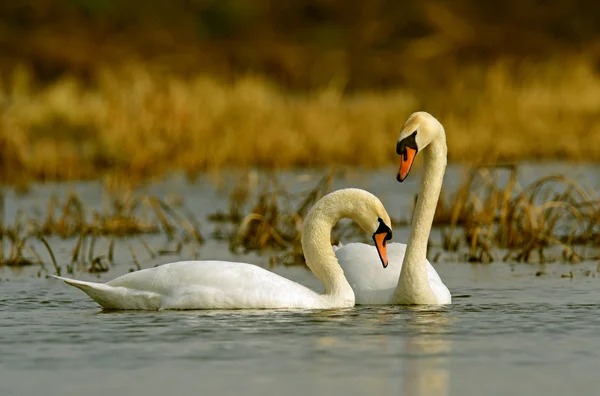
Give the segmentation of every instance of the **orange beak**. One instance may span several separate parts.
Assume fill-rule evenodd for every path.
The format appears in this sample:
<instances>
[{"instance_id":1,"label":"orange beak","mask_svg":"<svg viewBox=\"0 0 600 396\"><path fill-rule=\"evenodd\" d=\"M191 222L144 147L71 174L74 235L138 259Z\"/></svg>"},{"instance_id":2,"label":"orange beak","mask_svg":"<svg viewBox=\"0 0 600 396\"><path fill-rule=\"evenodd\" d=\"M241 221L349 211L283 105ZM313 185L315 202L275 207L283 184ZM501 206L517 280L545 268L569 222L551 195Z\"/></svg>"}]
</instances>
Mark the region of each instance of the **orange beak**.
<instances>
[{"instance_id":1,"label":"orange beak","mask_svg":"<svg viewBox=\"0 0 600 396\"><path fill-rule=\"evenodd\" d=\"M401 157L400 166L397 176L397 180L400 182L404 181L408 175L413 163L415 157L418 151L409 147L405 147L405 151L399 156Z\"/></svg>"},{"instance_id":2,"label":"orange beak","mask_svg":"<svg viewBox=\"0 0 600 396\"><path fill-rule=\"evenodd\" d=\"M379 234L375 234L373 237L379 256L384 268L387 268L388 264L387 252L386 247L387 240L389 239L387 233L381 233Z\"/></svg>"}]
</instances>

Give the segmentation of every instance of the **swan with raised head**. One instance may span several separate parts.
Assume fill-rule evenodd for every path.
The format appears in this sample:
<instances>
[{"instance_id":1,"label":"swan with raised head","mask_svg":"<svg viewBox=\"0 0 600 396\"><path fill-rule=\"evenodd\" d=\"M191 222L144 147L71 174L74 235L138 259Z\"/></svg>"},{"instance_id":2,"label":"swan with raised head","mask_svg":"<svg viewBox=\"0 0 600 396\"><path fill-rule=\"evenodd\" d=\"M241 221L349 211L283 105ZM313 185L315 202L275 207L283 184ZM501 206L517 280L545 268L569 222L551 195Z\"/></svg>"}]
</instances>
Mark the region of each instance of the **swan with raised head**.
<instances>
[{"instance_id":1,"label":"swan with raised head","mask_svg":"<svg viewBox=\"0 0 600 396\"><path fill-rule=\"evenodd\" d=\"M304 286L252 264L223 261L187 261L171 263L123 275L106 283L87 282L55 276L68 284L80 289L106 309L153 310L176 309L229 309L252 308L313 308L318 309L352 307L355 303L355 296L331 248L330 235L332 227L342 218L351 218L373 237L381 266L387 266L386 244L392 235L390 218L380 200L369 192L358 189L342 189L326 195L313 206L305 218L301 242L307 265L324 285L324 294L320 294Z\"/></svg>"},{"instance_id":2,"label":"swan with raised head","mask_svg":"<svg viewBox=\"0 0 600 396\"><path fill-rule=\"evenodd\" d=\"M424 172L412 222L408 244L388 243L387 250L390 265L384 272L377 266L378 256L375 250L369 245L358 243L352 243L333 249L354 291L357 304L451 304L450 292L426 257L428 241L437 204L440 194L447 161L447 151L445 130L440 122L427 112L415 112L408 118L401 130L396 149L401 158L397 179L400 183L407 177L417 153L422 151L424 158Z\"/></svg>"}]
</instances>

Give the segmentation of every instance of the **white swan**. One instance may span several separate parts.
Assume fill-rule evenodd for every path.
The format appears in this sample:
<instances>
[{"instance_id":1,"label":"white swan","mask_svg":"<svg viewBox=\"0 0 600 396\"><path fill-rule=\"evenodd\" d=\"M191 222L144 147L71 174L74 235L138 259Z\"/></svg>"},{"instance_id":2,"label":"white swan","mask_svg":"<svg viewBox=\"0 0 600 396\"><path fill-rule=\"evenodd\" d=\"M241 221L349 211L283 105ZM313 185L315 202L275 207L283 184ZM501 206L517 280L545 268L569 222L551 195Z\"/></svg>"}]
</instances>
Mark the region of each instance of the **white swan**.
<instances>
[{"instance_id":1,"label":"white swan","mask_svg":"<svg viewBox=\"0 0 600 396\"><path fill-rule=\"evenodd\" d=\"M391 237L391 222L385 208L377 197L361 189L342 189L326 195L311 208L305 219L301 242L307 265L324 285L325 293L319 294L304 286L252 264L222 261L186 261L167 264L127 274L105 283L87 282L54 276L80 289L106 309L129 309L152 310L175 309L225 309L248 308L331 308L352 307L355 303L354 293L337 261L330 244L330 231L338 220L347 217L357 222L363 229L372 234L383 266L387 266L386 243Z\"/></svg>"},{"instance_id":2,"label":"white swan","mask_svg":"<svg viewBox=\"0 0 600 396\"><path fill-rule=\"evenodd\" d=\"M378 260L376 251L368 244L353 243L333 249L354 291L357 304L451 304L451 294L433 267L426 258L427 246L437 202L440 194L447 161L447 151L445 131L440 122L427 112L416 112L409 117L401 130L396 149L401 158L401 162L397 180L401 182L407 177L417 152L423 151L425 169L412 222L412 228L407 245L399 243L391 243L386 247L390 263L389 267L384 271L376 265Z\"/></svg>"}]
</instances>

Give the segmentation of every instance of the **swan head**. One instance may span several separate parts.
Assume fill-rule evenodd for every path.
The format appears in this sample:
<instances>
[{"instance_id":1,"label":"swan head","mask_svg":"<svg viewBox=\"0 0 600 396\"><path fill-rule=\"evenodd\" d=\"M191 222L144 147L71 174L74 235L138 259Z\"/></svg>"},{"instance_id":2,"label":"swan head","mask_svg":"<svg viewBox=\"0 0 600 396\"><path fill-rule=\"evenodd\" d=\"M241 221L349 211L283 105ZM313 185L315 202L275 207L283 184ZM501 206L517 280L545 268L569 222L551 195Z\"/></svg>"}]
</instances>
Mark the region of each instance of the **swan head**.
<instances>
[{"instance_id":1,"label":"swan head","mask_svg":"<svg viewBox=\"0 0 600 396\"><path fill-rule=\"evenodd\" d=\"M305 219L305 231L310 228L311 232L302 232L302 245L304 250L314 244L310 238L314 238L315 227L320 228L319 235L326 229L330 231L332 226L343 218L348 218L354 221L364 231L371 235L384 268L388 267L386 244L392 237L391 220L382 202L373 194L362 189L354 188L346 188L334 191L322 197L309 211ZM335 250L330 245L325 250L330 253Z\"/></svg>"},{"instance_id":2,"label":"swan head","mask_svg":"<svg viewBox=\"0 0 600 396\"><path fill-rule=\"evenodd\" d=\"M355 208L352 218L356 221L363 230L372 235L373 240L380 259L384 268L387 268L388 264L387 250L386 246L388 241L392 238L391 220L381 201L374 195L363 190L355 189L347 189L350 191L355 191L365 196L360 201L362 204L359 208ZM355 198L357 202L360 200Z\"/></svg>"},{"instance_id":3,"label":"swan head","mask_svg":"<svg viewBox=\"0 0 600 396\"><path fill-rule=\"evenodd\" d=\"M422 150L437 138L444 135L443 127L438 120L427 112L421 111L411 114L401 129L396 148L396 153L401 156L400 167L397 175L397 179L400 183L405 180L412 166L414 159L418 152Z\"/></svg>"},{"instance_id":4,"label":"swan head","mask_svg":"<svg viewBox=\"0 0 600 396\"><path fill-rule=\"evenodd\" d=\"M379 226L373 234L373 240L375 244L378 254L383 266L383 268L387 268L388 264L387 250L386 245L388 240L392 239L392 231L390 226L388 226L382 218L378 218Z\"/></svg>"}]
</instances>

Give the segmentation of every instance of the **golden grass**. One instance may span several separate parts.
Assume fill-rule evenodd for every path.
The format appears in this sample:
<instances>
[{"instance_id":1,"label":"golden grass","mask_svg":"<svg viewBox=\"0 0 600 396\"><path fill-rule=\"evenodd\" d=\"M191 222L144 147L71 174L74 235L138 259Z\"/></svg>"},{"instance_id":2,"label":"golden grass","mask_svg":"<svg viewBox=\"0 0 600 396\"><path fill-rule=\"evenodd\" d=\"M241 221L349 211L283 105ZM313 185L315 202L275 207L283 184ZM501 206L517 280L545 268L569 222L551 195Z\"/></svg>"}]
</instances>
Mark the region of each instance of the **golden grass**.
<instances>
[{"instance_id":1,"label":"golden grass","mask_svg":"<svg viewBox=\"0 0 600 396\"><path fill-rule=\"evenodd\" d=\"M554 175L541 178L522 188L516 178L517 167L512 166L502 167L479 167L469 170L464 182L450 198L443 193L436 211L434 226L442 231L442 251L457 252L468 262L489 262L499 260L517 262L546 262L560 260L571 263L599 258L584 248L600 246L600 200L596 192L562 175ZM266 179L256 197L250 197L243 182L231 193L229 214L218 213L210 217L212 221L227 222L233 225L230 232L218 235L219 239L228 239L232 252L270 252L272 263L304 264L300 241L303 218L310 206L329 190L334 173L330 171L312 190L293 196L270 178ZM370 243L362 231L353 223L335 225L332 235L332 243L351 237L363 237L364 242ZM392 218L394 226L411 226Z\"/></svg>"},{"instance_id":2,"label":"golden grass","mask_svg":"<svg viewBox=\"0 0 600 396\"><path fill-rule=\"evenodd\" d=\"M57 263L48 238L53 237L64 239L76 240L71 256L71 261L66 267L67 273L73 273L77 267L90 272L106 272L114 262L114 248L118 240L125 238L138 241L152 259L159 255L171 255L180 253L184 244L193 243L200 245L204 243L204 238L199 229L199 223L193 215L183 207L168 204L157 197L144 195L134 196L130 193L110 197L111 202L101 210L88 210L78 195L70 193L61 201L55 196L50 199L44 211L44 216L27 216L19 211L15 217L13 224L8 224L0 217L0 266L24 266L38 264L46 272L45 263L37 252L32 241L42 243L48 252L56 273L60 275L62 268ZM175 244L175 248L154 249L141 237L145 234L160 234L166 237L168 246ZM104 252L98 252L95 248L97 241L102 238L108 239L108 249ZM131 245L129 245L132 258L137 268L141 268ZM0 214L3 213L3 195L0 193ZM5 240L9 243L8 254L5 254Z\"/></svg>"},{"instance_id":3,"label":"golden grass","mask_svg":"<svg viewBox=\"0 0 600 396\"><path fill-rule=\"evenodd\" d=\"M253 252L269 255L271 265L305 265L301 242L304 219L310 208L324 195L331 191L331 183L337 175L336 169L330 169L311 189L293 194L288 191L273 177L269 176L260 180L256 196L251 194L247 183L241 183L231 192L229 213L218 212L208 216L210 220L220 225L229 224L228 230L220 229L215 238L228 241L230 252L238 254ZM337 223L332 230L331 243L336 244L347 238L362 239L366 243L372 242L356 223ZM398 221L392 221L398 226Z\"/></svg>"},{"instance_id":4,"label":"golden grass","mask_svg":"<svg viewBox=\"0 0 600 396\"><path fill-rule=\"evenodd\" d=\"M546 262L559 260L570 263L598 259L597 250L600 245L600 199L594 190L561 175L546 176L523 187L518 183L516 166L472 168L467 174L464 181L452 196L442 194L434 221L434 230L440 230L443 236L440 248L444 251L457 253L468 262L510 261L515 262ZM129 194L116 198L101 211L89 211L77 195L67 194L62 200L51 198L42 217L29 217L19 214L11 225L0 220L0 266L40 265L40 273L48 270L34 246L44 246L56 273L77 271L106 272L115 264L114 252L116 243L127 243L135 269L143 268L130 242L137 240L151 259L164 255L180 255L185 245L201 246L204 241L198 222L182 205L170 205L154 196L133 196ZM230 251L235 254L257 253L268 256L271 264L304 265L301 243L304 216L312 205L329 190L336 171L330 170L313 188L297 193L290 193L271 174L249 183L250 178L243 177L230 193L228 211L212 213L207 219L215 225L215 232L209 237L228 243ZM53 237L74 241L71 260L65 267L58 265L48 239ZM334 226L331 243L362 237L364 242L370 243L368 236L353 223L343 223ZM142 237L148 233L159 233L166 237L168 248L161 249L148 244ZM95 247L100 238L107 239L102 250ZM392 219L394 227L411 225ZM4 246L9 243L7 254Z\"/></svg>"},{"instance_id":5,"label":"golden grass","mask_svg":"<svg viewBox=\"0 0 600 396\"><path fill-rule=\"evenodd\" d=\"M221 225L228 224L232 226L226 231L217 227L216 239L228 241L230 251L234 253L263 252L284 252L280 255L276 254L271 256L271 264L304 264L304 257L302 252L301 239L303 227L303 220L311 206L330 190L332 180L335 176L335 171L331 170L310 190L296 194L292 194L284 189L273 176L260 180L259 193L254 197L250 192L248 183L239 183L230 195L229 213L217 212L209 216L209 220ZM336 240L335 235L332 244Z\"/></svg>"},{"instance_id":6,"label":"golden grass","mask_svg":"<svg viewBox=\"0 0 600 396\"><path fill-rule=\"evenodd\" d=\"M25 68L17 69L0 89L0 183L21 184L28 180L48 180L87 179L116 174L137 181L180 169L191 174L205 170L255 166L271 168L343 165L378 167L396 162L394 146L401 125L410 113L417 110L427 110L440 119L447 129L450 160L470 163L541 159L600 161L600 79L589 63L572 59L567 63L525 64L517 68L500 63L490 69L476 68L455 70L455 79L443 86L423 83L384 92L368 92L346 95L335 84L324 90L301 94L284 93L260 77L250 76L227 83L205 76L183 79L134 65L122 70L97 71L91 85L72 77L65 77L48 86L37 87Z\"/></svg>"},{"instance_id":7,"label":"golden grass","mask_svg":"<svg viewBox=\"0 0 600 396\"><path fill-rule=\"evenodd\" d=\"M551 175L540 179L523 188L516 179L517 167L477 168L471 170L466 179L451 199L440 199L433 226L442 227L443 249L457 252L462 246L467 248L467 260L473 262L489 262L497 259L528 262L536 259L540 262L548 261L545 251L558 248L563 261L577 262L586 254L577 252L577 248L587 245L600 246L600 199L595 191L563 175Z\"/></svg>"}]
</instances>

